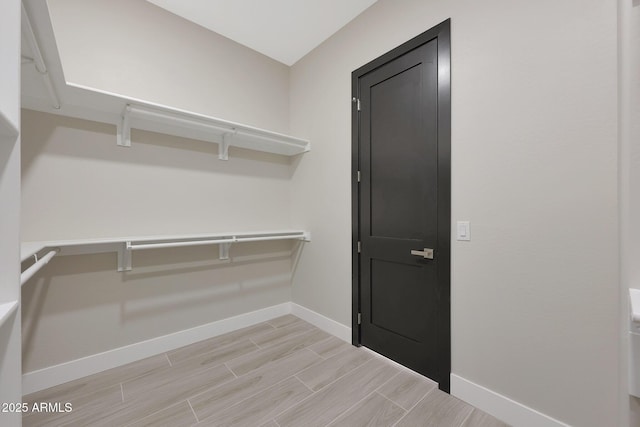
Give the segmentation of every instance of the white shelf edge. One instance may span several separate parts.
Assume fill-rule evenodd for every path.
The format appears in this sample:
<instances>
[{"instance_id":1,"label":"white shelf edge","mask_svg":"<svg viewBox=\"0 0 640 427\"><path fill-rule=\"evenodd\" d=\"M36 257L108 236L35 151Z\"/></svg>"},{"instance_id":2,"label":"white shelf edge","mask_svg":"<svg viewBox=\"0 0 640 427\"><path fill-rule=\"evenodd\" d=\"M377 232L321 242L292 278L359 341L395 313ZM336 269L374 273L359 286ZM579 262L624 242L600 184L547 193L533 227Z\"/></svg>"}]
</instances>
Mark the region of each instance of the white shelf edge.
<instances>
[{"instance_id":1,"label":"white shelf edge","mask_svg":"<svg viewBox=\"0 0 640 427\"><path fill-rule=\"evenodd\" d=\"M4 324L7 319L15 312L19 304L17 300L12 301L0 303L0 328Z\"/></svg>"},{"instance_id":2,"label":"white shelf edge","mask_svg":"<svg viewBox=\"0 0 640 427\"><path fill-rule=\"evenodd\" d=\"M58 247L97 244L122 243L128 241L145 242L175 240L219 238L230 236L246 237L251 236L284 235L302 233L307 233L306 231L298 229L281 229L277 230L270 230L217 232L211 233L193 233L162 235L140 235L109 237L74 239L65 240L61 239L56 240L28 241L22 242L22 255L21 257L23 261L44 248L53 246Z\"/></svg>"},{"instance_id":3,"label":"white shelf edge","mask_svg":"<svg viewBox=\"0 0 640 427\"><path fill-rule=\"evenodd\" d=\"M228 258L229 243L243 243L241 239L270 240L293 240L310 241L310 233L302 230L278 230L274 231L234 232L195 234L139 236L69 240L58 240L35 242L23 242L21 246L21 261L25 261L47 248L56 250L59 255L74 255L118 252L118 271L127 271L131 269L131 256L132 244L151 244L143 246L151 246L156 243L159 248L165 246L195 246L203 243L220 246L220 257L224 260L223 255ZM229 239L222 242L208 242L208 240L217 240L219 239Z\"/></svg>"},{"instance_id":4,"label":"white shelf edge","mask_svg":"<svg viewBox=\"0 0 640 427\"><path fill-rule=\"evenodd\" d=\"M227 148L231 146L289 156L301 154L310 150L310 142L303 139L209 116L163 106L127 103L122 114L122 119L118 127L117 144L128 148L131 144L130 129L138 129L163 133L216 143L220 145L220 159L227 160Z\"/></svg>"},{"instance_id":5,"label":"white shelf edge","mask_svg":"<svg viewBox=\"0 0 640 427\"><path fill-rule=\"evenodd\" d=\"M211 116L144 100L67 81L64 86L92 95L110 98L110 104L116 103L120 105L120 110L116 113L120 118L118 122L114 123L118 128L118 145L128 146L128 137L129 129L138 129L163 133L209 142L218 143L222 147L221 135L225 133L236 134L235 142L231 137L229 145L243 148L289 156L300 154L310 151L311 146L310 141L289 135ZM167 131L168 126L165 120L160 123L156 120L147 120L146 125L139 123L143 120L134 116L146 113L164 115L169 121L173 118L180 122L189 121L200 127L209 125L213 127L224 128L205 137L196 135L203 130L192 132L184 131L184 126L174 126L172 131ZM125 120L128 110L134 110L130 115L129 120ZM250 142L254 140L263 140L263 143ZM64 108L60 113L64 115Z\"/></svg>"}]
</instances>

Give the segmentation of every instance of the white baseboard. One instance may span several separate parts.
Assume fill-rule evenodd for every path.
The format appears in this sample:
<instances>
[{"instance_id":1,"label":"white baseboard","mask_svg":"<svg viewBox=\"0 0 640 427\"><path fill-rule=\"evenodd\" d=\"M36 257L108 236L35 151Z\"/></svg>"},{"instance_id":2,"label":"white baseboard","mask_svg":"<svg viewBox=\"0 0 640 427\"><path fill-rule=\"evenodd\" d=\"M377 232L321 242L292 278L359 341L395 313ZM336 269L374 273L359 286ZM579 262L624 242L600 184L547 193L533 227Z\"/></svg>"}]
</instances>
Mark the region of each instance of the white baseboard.
<instances>
[{"instance_id":1,"label":"white baseboard","mask_svg":"<svg viewBox=\"0 0 640 427\"><path fill-rule=\"evenodd\" d=\"M349 343L352 341L352 330L351 328L333 320L322 315L307 308L291 302L291 314L292 314L333 335Z\"/></svg>"},{"instance_id":2,"label":"white baseboard","mask_svg":"<svg viewBox=\"0 0 640 427\"><path fill-rule=\"evenodd\" d=\"M292 309L290 301L281 304L250 312L192 328L89 356L39 370L23 374L22 379L22 390L25 395L57 385L129 363L203 340L291 313Z\"/></svg>"},{"instance_id":3,"label":"white baseboard","mask_svg":"<svg viewBox=\"0 0 640 427\"><path fill-rule=\"evenodd\" d=\"M451 394L511 425L520 426L561 427L568 427L568 425L502 395L454 374L450 374L451 386Z\"/></svg>"}]
</instances>

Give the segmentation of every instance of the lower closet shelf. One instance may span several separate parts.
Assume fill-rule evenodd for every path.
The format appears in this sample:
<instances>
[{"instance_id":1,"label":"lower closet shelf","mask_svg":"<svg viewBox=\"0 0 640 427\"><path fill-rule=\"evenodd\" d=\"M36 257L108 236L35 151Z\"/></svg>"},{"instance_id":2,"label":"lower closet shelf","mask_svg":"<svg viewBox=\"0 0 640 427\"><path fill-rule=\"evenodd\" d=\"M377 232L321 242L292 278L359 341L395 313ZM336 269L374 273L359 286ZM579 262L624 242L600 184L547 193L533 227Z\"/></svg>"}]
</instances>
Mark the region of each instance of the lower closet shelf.
<instances>
[{"instance_id":1,"label":"lower closet shelf","mask_svg":"<svg viewBox=\"0 0 640 427\"><path fill-rule=\"evenodd\" d=\"M237 243L282 240L310 241L310 232L298 230L279 230L274 231L253 232L198 234L159 236L134 236L114 238L106 238L33 242L24 242L21 247L21 258L23 262L33 257L35 262L28 270L33 272L29 274L23 273L23 283L42 267L55 255L75 255L111 252L118 252L118 271L128 271L132 269L131 262L131 252L137 250L206 245L219 245L219 259L229 259L229 249L232 244ZM47 250L45 255L38 260L38 255Z\"/></svg>"}]
</instances>

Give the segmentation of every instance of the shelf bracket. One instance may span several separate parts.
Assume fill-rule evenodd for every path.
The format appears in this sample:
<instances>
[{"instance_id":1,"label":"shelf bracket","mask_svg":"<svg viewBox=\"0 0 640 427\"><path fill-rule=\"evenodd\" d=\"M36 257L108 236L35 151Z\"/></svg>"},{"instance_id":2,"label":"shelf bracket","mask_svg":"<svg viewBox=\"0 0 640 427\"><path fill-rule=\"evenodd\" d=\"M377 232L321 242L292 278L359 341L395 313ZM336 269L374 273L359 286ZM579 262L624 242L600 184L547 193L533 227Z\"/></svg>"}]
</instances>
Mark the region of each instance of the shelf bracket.
<instances>
[{"instance_id":1,"label":"shelf bracket","mask_svg":"<svg viewBox=\"0 0 640 427\"><path fill-rule=\"evenodd\" d=\"M222 136L222 141L219 147L219 154L218 156L219 160L228 160L228 149L230 145L231 138L236 134L236 129L234 128L231 132L225 133Z\"/></svg>"},{"instance_id":2,"label":"shelf bracket","mask_svg":"<svg viewBox=\"0 0 640 427\"><path fill-rule=\"evenodd\" d=\"M117 252L118 260L118 265L117 272L132 271L132 257L131 252L132 252L130 248L131 242L127 241L122 244L118 249L118 254Z\"/></svg>"},{"instance_id":3,"label":"shelf bracket","mask_svg":"<svg viewBox=\"0 0 640 427\"><path fill-rule=\"evenodd\" d=\"M124 147L131 147L131 135L130 116L130 112L131 108L128 104L124 110L120 121L117 126L117 145Z\"/></svg>"},{"instance_id":4,"label":"shelf bracket","mask_svg":"<svg viewBox=\"0 0 640 427\"><path fill-rule=\"evenodd\" d=\"M219 259L222 260L228 260L229 258L229 252L231 245L231 243L220 243L219 246Z\"/></svg>"}]
</instances>

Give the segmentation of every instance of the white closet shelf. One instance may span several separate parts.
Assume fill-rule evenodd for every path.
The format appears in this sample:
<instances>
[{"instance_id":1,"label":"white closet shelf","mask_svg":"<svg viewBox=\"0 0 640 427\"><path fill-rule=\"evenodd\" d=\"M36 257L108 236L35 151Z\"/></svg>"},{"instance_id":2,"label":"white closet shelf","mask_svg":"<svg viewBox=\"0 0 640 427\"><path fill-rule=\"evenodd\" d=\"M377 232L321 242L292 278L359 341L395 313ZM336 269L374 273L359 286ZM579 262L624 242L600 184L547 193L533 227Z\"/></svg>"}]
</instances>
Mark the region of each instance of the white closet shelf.
<instances>
[{"instance_id":1,"label":"white closet shelf","mask_svg":"<svg viewBox=\"0 0 640 427\"><path fill-rule=\"evenodd\" d=\"M13 301L12 301L1 303L0 304L0 328L5 322L18 307L19 304L17 300Z\"/></svg>"},{"instance_id":2,"label":"white closet shelf","mask_svg":"<svg viewBox=\"0 0 640 427\"><path fill-rule=\"evenodd\" d=\"M228 148L232 146L289 156L300 154L310 150L310 141L217 118L166 107L127 104L123 112L121 121L118 127L118 134L117 141L118 145L127 147L131 146L131 128L139 129L215 143L219 144L219 159L228 160Z\"/></svg>"},{"instance_id":3,"label":"white closet shelf","mask_svg":"<svg viewBox=\"0 0 640 427\"><path fill-rule=\"evenodd\" d=\"M47 261L56 254L61 255L75 255L118 252L118 271L131 271L131 252L135 250L156 249L162 248L207 245L219 245L219 259L229 259L228 253L231 244L236 243L279 240L291 240L310 241L310 232L298 230L278 230L276 231L248 232L233 232L202 234L194 234L159 236L133 236L113 238L106 238L33 242L23 242L21 248L21 260L25 261L45 250L50 249L43 259L48 256Z\"/></svg>"}]
</instances>

